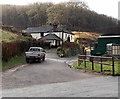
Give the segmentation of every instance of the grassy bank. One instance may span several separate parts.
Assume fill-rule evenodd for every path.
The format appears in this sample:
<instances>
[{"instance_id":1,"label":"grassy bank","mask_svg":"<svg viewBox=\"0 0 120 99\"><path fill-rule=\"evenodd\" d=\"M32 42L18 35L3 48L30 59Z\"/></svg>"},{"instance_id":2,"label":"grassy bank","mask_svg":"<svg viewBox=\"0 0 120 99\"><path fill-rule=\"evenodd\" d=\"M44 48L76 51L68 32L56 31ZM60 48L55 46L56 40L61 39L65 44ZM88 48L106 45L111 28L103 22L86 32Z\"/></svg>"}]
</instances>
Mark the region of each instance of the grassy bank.
<instances>
[{"instance_id":1,"label":"grassy bank","mask_svg":"<svg viewBox=\"0 0 120 99\"><path fill-rule=\"evenodd\" d=\"M25 58L22 54L22 56L17 56L13 57L7 62L3 61L2 64L2 68L0 68L0 70L4 71L11 68L21 64L27 63L25 62Z\"/></svg>"},{"instance_id":2,"label":"grassy bank","mask_svg":"<svg viewBox=\"0 0 120 99\"><path fill-rule=\"evenodd\" d=\"M112 72L112 66L104 65L103 66L103 70L108 70L101 73L104 74L112 74L111 70ZM120 63L119 61L116 61L115 64L115 75L120 75L120 68L118 67ZM81 63L80 67L79 65L78 67L78 62L74 62L73 65L74 68L84 70L85 68L84 63ZM101 69L100 64L94 63L94 72L96 72L100 73ZM92 71L92 64L90 62L86 62L87 68L86 66L86 71ZM111 62L106 62L109 63ZM110 70L110 71L109 72L109 70Z\"/></svg>"},{"instance_id":3,"label":"grassy bank","mask_svg":"<svg viewBox=\"0 0 120 99\"><path fill-rule=\"evenodd\" d=\"M11 42L17 40L17 39L19 35L16 34L8 31L2 30L0 28L0 33L2 33L2 41L7 42Z\"/></svg>"}]
</instances>

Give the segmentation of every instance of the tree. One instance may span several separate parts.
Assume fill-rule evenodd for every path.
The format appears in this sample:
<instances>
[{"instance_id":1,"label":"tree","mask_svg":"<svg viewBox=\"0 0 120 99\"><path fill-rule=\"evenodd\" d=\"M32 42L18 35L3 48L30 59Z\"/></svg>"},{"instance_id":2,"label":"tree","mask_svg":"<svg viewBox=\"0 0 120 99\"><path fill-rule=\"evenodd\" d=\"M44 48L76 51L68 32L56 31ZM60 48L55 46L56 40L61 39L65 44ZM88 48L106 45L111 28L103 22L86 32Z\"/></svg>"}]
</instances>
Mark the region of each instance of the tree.
<instances>
[{"instance_id":1,"label":"tree","mask_svg":"<svg viewBox=\"0 0 120 99\"><path fill-rule=\"evenodd\" d=\"M65 3L56 4L48 3L36 3L24 6L7 5L3 5L2 14L2 23L6 25L11 25L15 27L20 27L18 28L24 29L28 27L36 27L46 25L51 23L54 24L58 24L58 27L62 27L72 31L80 31L106 33L115 33L117 32L118 20L114 18L106 16L106 15L96 13L96 12L89 10L89 9L88 5L84 2L69 2Z\"/></svg>"}]
</instances>

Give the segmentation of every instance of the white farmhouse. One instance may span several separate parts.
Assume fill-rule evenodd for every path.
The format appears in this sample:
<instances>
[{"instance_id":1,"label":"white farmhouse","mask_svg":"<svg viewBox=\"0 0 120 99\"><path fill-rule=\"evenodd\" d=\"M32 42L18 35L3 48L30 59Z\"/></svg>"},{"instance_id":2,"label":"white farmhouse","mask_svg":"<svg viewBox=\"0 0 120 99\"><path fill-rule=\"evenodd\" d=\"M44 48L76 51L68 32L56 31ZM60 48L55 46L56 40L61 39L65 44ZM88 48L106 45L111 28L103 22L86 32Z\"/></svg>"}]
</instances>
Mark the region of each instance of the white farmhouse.
<instances>
[{"instance_id":1,"label":"white farmhouse","mask_svg":"<svg viewBox=\"0 0 120 99\"><path fill-rule=\"evenodd\" d=\"M57 46L61 45L63 41L66 41L69 37L70 42L74 42L74 34L64 29L56 27L58 26L56 25L49 25L51 26L37 27L30 27L25 30L24 29L24 33L28 33L32 35L33 38L38 39L44 40L48 42L51 42L52 45Z\"/></svg>"}]
</instances>

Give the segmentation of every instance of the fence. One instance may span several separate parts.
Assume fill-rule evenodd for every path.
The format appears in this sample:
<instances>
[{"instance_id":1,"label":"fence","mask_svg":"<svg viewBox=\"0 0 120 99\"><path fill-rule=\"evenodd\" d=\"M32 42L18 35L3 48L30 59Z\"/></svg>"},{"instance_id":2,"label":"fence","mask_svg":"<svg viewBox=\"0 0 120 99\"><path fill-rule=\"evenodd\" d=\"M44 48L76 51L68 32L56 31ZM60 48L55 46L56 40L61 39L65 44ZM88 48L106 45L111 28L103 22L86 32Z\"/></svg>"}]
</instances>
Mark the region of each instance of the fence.
<instances>
[{"instance_id":1,"label":"fence","mask_svg":"<svg viewBox=\"0 0 120 99\"><path fill-rule=\"evenodd\" d=\"M102 73L103 71L103 65L113 66L112 67L112 75L115 75L115 70L114 61L115 61L114 57L110 57L96 56L83 55L79 55L78 58L78 66L80 66L80 65L83 61L85 68L85 72L86 70L86 62L91 62L92 64L92 70L94 70L94 63L100 64L101 70ZM111 63L104 63L107 61L111 61ZM105 71L105 70L104 69L104 71Z\"/></svg>"}]
</instances>

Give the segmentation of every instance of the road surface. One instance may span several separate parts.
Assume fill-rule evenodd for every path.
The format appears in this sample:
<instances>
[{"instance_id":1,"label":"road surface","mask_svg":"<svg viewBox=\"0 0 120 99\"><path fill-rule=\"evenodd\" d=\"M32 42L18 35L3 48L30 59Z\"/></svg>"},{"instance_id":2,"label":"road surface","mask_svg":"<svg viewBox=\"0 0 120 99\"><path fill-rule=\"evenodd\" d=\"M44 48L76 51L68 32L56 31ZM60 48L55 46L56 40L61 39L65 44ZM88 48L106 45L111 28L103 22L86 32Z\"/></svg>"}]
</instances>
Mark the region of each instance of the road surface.
<instances>
[{"instance_id":1,"label":"road surface","mask_svg":"<svg viewBox=\"0 0 120 99\"><path fill-rule=\"evenodd\" d=\"M5 90L3 92L3 96L9 97L13 96L11 97L118 97L118 87L117 78L109 77L101 77L97 78L92 78L81 80L69 82L59 83L50 84L42 85L36 85L29 87L13 89Z\"/></svg>"},{"instance_id":2,"label":"road surface","mask_svg":"<svg viewBox=\"0 0 120 99\"><path fill-rule=\"evenodd\" d=\"M118 95L118 79L117 77L103 76L96 74L87 73L81 72L78 70L73 69L69 68L66 64L66 62L71 61L76 59L76 57L69 59L71 58L65 58L61 59L55 54L54 50L50 50L52 51L48 51L47 54L45 62L41 63L37 63L27 64L21 67L21 65L19 68L10 70L3 73L2 78L3 97L29 97L27 96L36 97L61 97L85 97L83 96L88 97L98 97L102 96L107 97L117 97Z\"/></svg>"}]
</instances>

